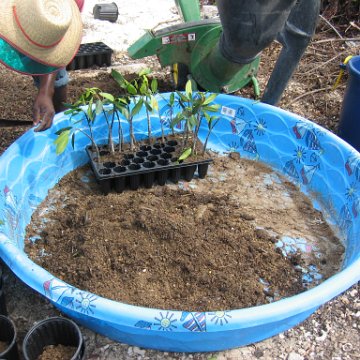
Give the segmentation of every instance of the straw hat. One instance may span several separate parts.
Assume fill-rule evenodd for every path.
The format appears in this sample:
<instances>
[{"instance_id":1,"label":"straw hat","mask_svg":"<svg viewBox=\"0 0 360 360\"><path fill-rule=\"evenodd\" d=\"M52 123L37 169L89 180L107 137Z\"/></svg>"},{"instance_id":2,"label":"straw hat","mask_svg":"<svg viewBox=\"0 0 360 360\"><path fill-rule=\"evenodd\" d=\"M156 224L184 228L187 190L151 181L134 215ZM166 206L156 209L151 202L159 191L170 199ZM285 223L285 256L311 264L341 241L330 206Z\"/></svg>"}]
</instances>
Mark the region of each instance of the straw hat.
<instances>
[{"instance_id":1,"label":"straw hat","mask_svg":"<svg viewBox=\"0 0 360 360\"><path fill-rule=\"evenodd\" d=\"M26 72L19 63L26 57L29 63L37 62L41 70L41 65L53 71L66 66L76 54L80 44L82 35L82 27L81 16L77 5L74 0L0 0L0 61L10 68L22 72ZM14 52L19 51L17 59L11 60L9 55L9 51L16 55ZM29 71L29 73L34 73L34 71Z\"/></svg>"}]
</instances>

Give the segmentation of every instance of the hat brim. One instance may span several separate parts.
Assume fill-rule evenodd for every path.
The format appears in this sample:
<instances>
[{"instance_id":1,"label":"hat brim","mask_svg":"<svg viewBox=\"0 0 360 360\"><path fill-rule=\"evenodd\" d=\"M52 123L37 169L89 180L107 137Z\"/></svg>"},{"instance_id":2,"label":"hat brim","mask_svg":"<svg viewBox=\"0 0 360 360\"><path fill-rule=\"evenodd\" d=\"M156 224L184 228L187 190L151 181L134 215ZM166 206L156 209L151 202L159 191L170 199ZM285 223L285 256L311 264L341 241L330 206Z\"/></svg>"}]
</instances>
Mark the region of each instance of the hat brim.
<instances>
[{"instance_id":1,"label":"hat brim","mask_svg":"<svg viewBox=\"0 0 360 360\"><path fill-rule=\"evenodd\" d=\"M81 15L75 1L70 2L73 16L69 27L66 33L60 42L55 46L51 48L43 48L37 47L30 43L22 34L14 18L12 7L14 1L11 0L7 1L0 1L0 12L1 16L0 27L0 37L4 40L19 52L25 55L29 58L41 64L56 68L66 67L71 61L76 54L81 42L82 34L82 24Z\"/></svg>"},{"instance_id":2,"label":"hat brim","mask_svg":"<svg viewBox=\"0 0 360 360\"><path fill-rule=\"evenodd\" d=\"M18 51L4 40L0 38L0 62L10 69L23 74L34 75L42 75L51 73L56 71L60 68L46 65L40 63L31 59Z\"/></svg>"}]
</instances>

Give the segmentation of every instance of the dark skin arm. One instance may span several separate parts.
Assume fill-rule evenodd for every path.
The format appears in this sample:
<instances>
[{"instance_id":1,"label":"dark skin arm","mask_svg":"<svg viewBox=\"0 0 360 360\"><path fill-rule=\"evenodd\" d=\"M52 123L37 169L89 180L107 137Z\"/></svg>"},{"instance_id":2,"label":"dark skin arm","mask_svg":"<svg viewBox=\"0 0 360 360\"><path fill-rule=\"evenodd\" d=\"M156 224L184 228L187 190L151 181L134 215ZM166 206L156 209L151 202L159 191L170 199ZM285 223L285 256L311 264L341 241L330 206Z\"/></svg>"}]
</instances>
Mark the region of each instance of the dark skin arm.
<instances>
[{"instance_id":1,"label":"dark skin arm","mask_svg":"<svg viewBox=\"0 0 360 360\"><path fill-rule=\"evenodd\" d=\"M33 121L34 125L38 125L34 131L43 131L51 127L55 111L53 103L54 88L54 84L56 76L56 72L50 74L42 75L40 78L40 84L38 94L35 100L33 108Z\"/></svg>"}]
</instances>

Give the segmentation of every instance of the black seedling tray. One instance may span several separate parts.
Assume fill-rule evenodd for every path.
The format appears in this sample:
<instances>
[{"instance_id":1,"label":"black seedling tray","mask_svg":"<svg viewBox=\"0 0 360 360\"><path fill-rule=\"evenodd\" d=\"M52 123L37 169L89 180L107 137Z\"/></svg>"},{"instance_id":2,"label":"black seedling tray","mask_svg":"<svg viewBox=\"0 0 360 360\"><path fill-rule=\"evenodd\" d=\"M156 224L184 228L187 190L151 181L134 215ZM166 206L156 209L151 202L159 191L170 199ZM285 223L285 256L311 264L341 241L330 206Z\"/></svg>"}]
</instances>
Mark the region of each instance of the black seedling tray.
<instances>
[{"instance_id":1,"label":"black seedling tray","mask_svg":"<svg viewBox=\"0 0 360 360\"><path fill-rule=\"evenodd\" d=\"M97 182L99 183L104 194L108 194L112 189L120 193L126 189L137 190L141 185L146 188L150 188L155 184L163 186L169 180L176 184L181 179L188 181L193 180L196 170L200 179L205 178L209 164L214 160L210 159L195 161L188 159L184 162L179 162L175 156L176 150L180 147L175 140L169 140L164 144L160 143L156 143L152 145L143 145L134 153L127 152L122 160L118 162L114 161L99 162L97 153L89 145L86 150L90 159L90 163L95 175ZM99 147L100 152L100 156L106 156L110 153L107 147Z\"/></svg>"},{"instance_id":2,"label":"black seedling tray","mask_svg":"<svg viewBox=\"0 0 360 360\"><path fill-rule=\"evenodd\" d=\"M89 68L94 65L101 66L111 66L111 58L113 50L102 42L95 42L93 43L87 43L81 44L79 49L76 55L69 65L67 66L67 70L73 70Z\"/></svg>"}]
</instances>

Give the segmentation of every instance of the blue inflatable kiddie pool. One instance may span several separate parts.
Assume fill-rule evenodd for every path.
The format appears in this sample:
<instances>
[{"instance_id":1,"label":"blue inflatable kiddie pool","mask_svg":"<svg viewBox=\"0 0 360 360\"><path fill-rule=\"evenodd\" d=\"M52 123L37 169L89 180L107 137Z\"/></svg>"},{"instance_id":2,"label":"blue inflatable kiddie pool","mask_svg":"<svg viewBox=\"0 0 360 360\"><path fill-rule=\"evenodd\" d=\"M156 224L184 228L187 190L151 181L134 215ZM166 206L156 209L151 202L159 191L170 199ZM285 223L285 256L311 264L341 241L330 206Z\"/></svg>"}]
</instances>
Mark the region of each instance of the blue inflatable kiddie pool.
<instances>
[{"instance_id":1,"label":"blue inflatable kiddie pool","mask_svg":"<svg viewBox=\"0 0 360 360\"><path fill-rule=\"evenodd\" d=\"M30 260L24 250L25 229L35 209L46 197L48 192L64 175L88 161L84 148L90 141L84 136L77 135L75 149L69 146L62 155L56 156L54 148L55 132L69 123L69 117L63 114L57 115L52 129L39 133L30 130L10 146L0 159L0 257L22 281L52 302L58 309L78 323L114 340L141 347L180 352L200 352L224 350L260 341L292 327L304 320L323 304L344 291L360 280L360 154L337 136L304 118L265 104L229 95L219 95L214 102L221 105L218 114L221 118L209 139L209 148L221 152L237 151L244 157L265 163L286 176L299 186L304 193L316 193L318 205L331 214L331 221L345 240L345 255L342 270L319 285L300 294L265 305L247 308L213 312L190 312L138 307L110 300L77 288L60 280ZM137 139L146 133L146 114L140 113L135 123ZM95 132L98 140L106 139L106 126L98 124ZM153 134L160 135L160 122L156 116L152 116ZM160 109L166 114L166 101L159 98ZM204 139L208 131L205 125L200 131L200 138ZM127 132L127 123L123 118L123 127Z\"/></svg>"}]
</instances>

